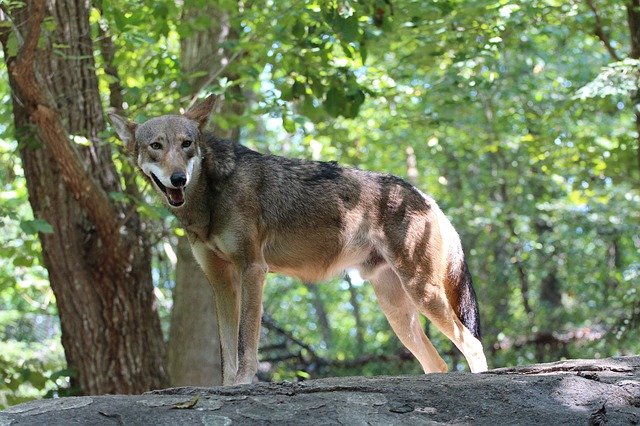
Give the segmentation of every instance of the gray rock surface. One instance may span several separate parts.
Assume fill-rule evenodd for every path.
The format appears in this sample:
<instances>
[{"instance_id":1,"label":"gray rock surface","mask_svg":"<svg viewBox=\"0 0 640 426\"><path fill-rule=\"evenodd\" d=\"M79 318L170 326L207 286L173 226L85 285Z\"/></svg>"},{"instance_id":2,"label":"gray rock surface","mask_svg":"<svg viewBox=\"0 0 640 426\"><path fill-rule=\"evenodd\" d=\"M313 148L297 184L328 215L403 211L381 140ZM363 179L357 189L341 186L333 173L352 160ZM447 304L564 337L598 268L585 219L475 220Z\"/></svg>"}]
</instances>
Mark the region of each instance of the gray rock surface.
<instances>
[{"instance_id":1,"label":"gray rock surface","mask_svg":"<svg viewBox=\"0 0 640 426\"><path fill-rule=\"evenodd\" d=\"M245 386L205 388L184 387L160 390L137 396L114 395L74 397L35 401L11 407L0 413L0 425L230 425L234 424L327 425L337 424L354 425L377 424L436 425L442 424L540 425L627 425L640 423L640 357L623 357L598 360L572 360L514 368L496 369L483 374L457 373L399 377L350 377L323 379L297 383L263 383Z\"/></svg>"}]
</instances>

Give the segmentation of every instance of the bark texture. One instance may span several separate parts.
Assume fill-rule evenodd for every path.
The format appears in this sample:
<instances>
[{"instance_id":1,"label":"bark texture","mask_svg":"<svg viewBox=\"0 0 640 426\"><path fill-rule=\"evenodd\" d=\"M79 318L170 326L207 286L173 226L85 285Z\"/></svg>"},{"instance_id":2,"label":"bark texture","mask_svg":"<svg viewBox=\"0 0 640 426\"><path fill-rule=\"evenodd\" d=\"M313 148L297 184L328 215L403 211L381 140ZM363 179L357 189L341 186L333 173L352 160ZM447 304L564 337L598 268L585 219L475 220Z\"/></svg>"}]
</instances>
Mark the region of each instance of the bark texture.
<instances>
[{"instance_id":1,"label":"bark texture","mask_svg":"<svg viewBox=\"0 0 640 426\"><path fill-rule=\"evenodd\" d=\"M89 20L90 4L80 0L50 1L35 0L8 11L15 26L1 35L12 88L15 126L31 204L35 216L53 225L54 233L40 235L44 261L55 296L61 321L62 340L68 365L77 373L72 383L82 394L137 393L165 385L164 348L158 315L155 311L150 269L150 254L142 223L135 213L125 215L126 206L114 203L107 194L122 191L112 160L110 148L99 136L105 127L95 68ZM9 37L16 37L22 45L16 57L11 55L6 42ZM49 16L56 27L49 31L41 31L44 18Z\"/></svg>"},{"instance_id":2,"label":"bark texture","mask_svg":"<svg viewBox=\"0 0 640 426\"><path fill-rule=\"evenodd\" d=\"M631 0L627 2L627 14L631 48L629 56L634 59L640 59L640 0ZM633 99L635 114L635 120L637 135L637 164L639 172L640 170L640 87Z\"/></svg>"}]
</instances>

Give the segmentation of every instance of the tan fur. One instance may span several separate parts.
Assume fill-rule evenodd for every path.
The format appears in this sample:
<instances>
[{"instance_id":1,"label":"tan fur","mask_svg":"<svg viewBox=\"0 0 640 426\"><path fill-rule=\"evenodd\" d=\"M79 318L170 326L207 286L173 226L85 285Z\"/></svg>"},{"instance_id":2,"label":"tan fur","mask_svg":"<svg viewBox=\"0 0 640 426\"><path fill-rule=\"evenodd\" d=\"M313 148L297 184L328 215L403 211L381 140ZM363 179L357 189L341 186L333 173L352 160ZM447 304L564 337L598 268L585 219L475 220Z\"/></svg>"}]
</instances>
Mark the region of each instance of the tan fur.
<instances>
[{"instance_id":1,"label":"tan fur","mask_svg":"<svg viewBox=\"0 0 640 426\"><path fill-rule=\"evenodd\" d=\"M475 298L459 284L464 258L457 233L433 200L405 182L392 176L340 167L336 164L294 160L261 154L201 132L214 103L211 97L180 116L164 116L136 125L117 115L110 116L115 128L143 172L166 201L187 232L194 255L211 283L215 294L223 361L223 379L225 385L251 382L257 369L257 354L262 308L262 288L266 272L283 273L309 282L325 280L349 268L355 268L372 283L382 309L398 337L417 358L426 373L446 371L447 367L420 327L419 314L426 315L464 354L473 372L485 371L487 367L481 343L461 321L460 314L471 311L459 301L467 300L477 313ZM185 174L186 185L173 187L172 173ZM193 140L194 144L185 148L185 140Z\"/></svg>"}]
</instances>

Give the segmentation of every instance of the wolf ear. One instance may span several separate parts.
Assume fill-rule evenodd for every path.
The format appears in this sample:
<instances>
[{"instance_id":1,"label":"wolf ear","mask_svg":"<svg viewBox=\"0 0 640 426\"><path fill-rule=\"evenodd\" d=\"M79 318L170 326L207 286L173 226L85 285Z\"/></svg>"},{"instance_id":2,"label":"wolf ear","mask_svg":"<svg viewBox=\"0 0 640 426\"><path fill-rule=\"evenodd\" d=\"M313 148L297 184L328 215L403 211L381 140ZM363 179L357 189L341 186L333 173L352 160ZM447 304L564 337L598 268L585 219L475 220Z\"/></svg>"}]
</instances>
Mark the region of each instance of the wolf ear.
<instances>
[{"instance_id":1,"label":"wolf ear","mask_svg":"<svg viewBox=\"0 0 640 426\"><path fill-rule=\"evenodd\" d=\"M216 97L213 95L209 95L205 100L194 105L189 110L185 112L184 116L187 118L197 122L200 129L202 130L208 121L210 115L212 110L215 105L216 101Z\"/></svg>"},{"instance_id":2,"label":"wolf ear","mask_svg":"<svg viewBox=\"0 0 640 426\"><path fill-rule=\"evenodd\" d=\"M137 124L126 119L114 113L108 113L110 120L113 125L115 130L119 137L125 145L127 151L132 155L134 151L135 139L135 131L137 127Z\"/></svg>"}]
</instances>

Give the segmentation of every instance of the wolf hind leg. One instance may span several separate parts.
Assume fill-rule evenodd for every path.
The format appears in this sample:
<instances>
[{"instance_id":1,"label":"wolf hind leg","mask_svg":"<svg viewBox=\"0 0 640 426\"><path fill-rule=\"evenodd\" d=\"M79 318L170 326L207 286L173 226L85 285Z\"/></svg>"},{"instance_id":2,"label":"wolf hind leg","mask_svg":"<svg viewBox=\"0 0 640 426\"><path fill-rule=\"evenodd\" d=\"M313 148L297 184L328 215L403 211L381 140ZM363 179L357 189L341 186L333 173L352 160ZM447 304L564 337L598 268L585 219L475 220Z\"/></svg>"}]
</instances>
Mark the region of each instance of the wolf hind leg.
<instances>
[{"instance_id":1,"label":"wolf hind leg","mask_svg":"<svg viewBox=\"0 0 640 426\"><path fill-rule=\"evenodd\" d=\"M413 297L415 303L420 311L446 336L450 339L463 354L468 362L470 370L475 373L482 372L487 370L487 363L481 342L471 332L460 320L455 313L444 292L444 291L433 294L423 295L419 297Z\"/></svg>"},{"instance_id":2,"label":"wolf hind leg","mask_svg":"<svg viewBox=\"0 0 640 426\"><path fill-rule=\"evenodd\" d=\"M381 308L395 333L403 344L419 361L425 373L447 372L447 366L425 334L419 320L420 315L416 307L405 290L399 278L391 268L387 267L377 272L375 276L369 278Z\"/></svg>"}]
</instances>

